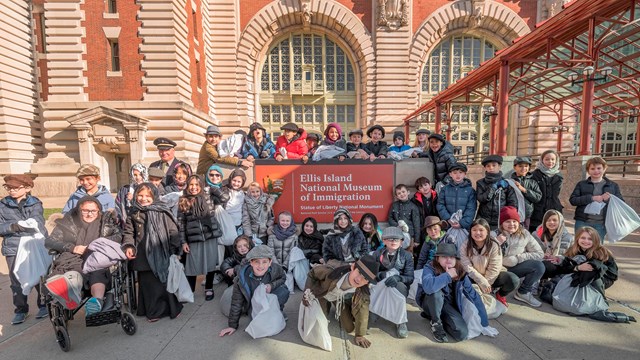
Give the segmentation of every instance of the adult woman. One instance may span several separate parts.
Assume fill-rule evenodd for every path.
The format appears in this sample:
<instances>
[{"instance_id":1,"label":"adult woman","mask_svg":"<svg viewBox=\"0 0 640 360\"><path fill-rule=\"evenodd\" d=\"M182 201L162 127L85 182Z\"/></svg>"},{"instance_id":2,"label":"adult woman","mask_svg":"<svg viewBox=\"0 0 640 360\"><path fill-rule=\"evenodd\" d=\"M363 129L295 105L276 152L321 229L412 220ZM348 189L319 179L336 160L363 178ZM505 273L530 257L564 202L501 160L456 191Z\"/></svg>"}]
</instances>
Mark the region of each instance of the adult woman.
<instances>
[{"instance_id":1,"label":"adult woman","mask_svg":"<svg viewBox=\"0 0 640 360\"><path fill-rule=\"evenodd\" d=\"M99 238L104 238L122 244L122 234L118 222L117 216L113 210L102 213L100 201L91 196L86 196L78 201L77 205L56 222L56 226L49 237L45 241L45 246L60 253L54 262L52 268L52 274L63 274L68 271L75 271L82 273L83 264L91 252L87 248L91 242ZM105 292L110 285L111 279L109 269L100 269L83 275L85 286L89 288L92 296L85 304L86 316L99 312L102 308ZM131 248L129 248L128 254L132 256Z\"/></svg>"}]
</instances>

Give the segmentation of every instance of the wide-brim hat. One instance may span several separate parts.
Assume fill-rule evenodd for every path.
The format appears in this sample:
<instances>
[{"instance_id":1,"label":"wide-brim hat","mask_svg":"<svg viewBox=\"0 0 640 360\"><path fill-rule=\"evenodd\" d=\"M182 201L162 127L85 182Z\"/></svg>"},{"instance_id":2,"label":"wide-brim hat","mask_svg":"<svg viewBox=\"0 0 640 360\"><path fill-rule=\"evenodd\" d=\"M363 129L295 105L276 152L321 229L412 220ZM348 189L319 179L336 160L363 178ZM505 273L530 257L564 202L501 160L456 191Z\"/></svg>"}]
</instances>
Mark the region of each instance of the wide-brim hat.
<instances>
[{"instance_id":1,"label":"wide-brim hat","mask_svg":"<svg viewBox=\"0 0 640 360\"><path fill-rule=\"evenodd\" d=\"M502 156L496 155L487 155L481 162L482 166L484 166L489 163L491 162L495 162L499 164L500 165L502 165L503 161L503 160Z\"/></svg>"},{"instance_id":2,"label":"wide-brim hat","mask_svg":"<svg viewBox=\"0 0 640 360\"><path fill-rule=\"evenodd\" d=\"M364 255L355 263L355 267L359 270L363 277L369 281L369 283L375 284L376 282L379 270L379 263L373 256L369 255Z\"/></svg>"},{"instance_id":3,"label":"wide-brim hat","mask_svg":"<svg viewBox=\"0 0 640 360\"><path fill-rule=\"evenodd\" d=\"M371 135L372 131L377 129L381 131L382 133L382 138L384 138L386 133L384 129L381 125L374 125L368 129L366 133L369 138L371 138Z\"/></svg>"},{"instance_id":4,"label":"wide-brim hat","mask_svg":"<svg viewBox=\"0 0 640 360\"><path fill-rule=\"evenodd\" d=\"M424 228L428 228L435 225L440 225L441 229L447 229L448 225L447 221L443 220L436 216L426 216L424 224Z\"/></svg>"},{"instance_id":5,"label":"wide-brim hat","mask_svg":"<svg viewBox=\"0 0 640 360\"><path fill-rule=\"evenodd\" d=\"M160 137L156 139L155 139L153 143L158 149L167 149L174 148L178 145L175 142L165 137Z\"/></svg>"},{"instance_id":6,"label":"wide-brim hat","mask_svg":"<svg viewBox=\"0 0 640 360\"><path fill-rule=\"evenodd\" d=\"M206 132L205 131L204 135L219 135L221 134L219 129L218 126L214 125L210 125L209 127L208 125Z\"/></svg>"},{"instance_id":7,"label":"wide-brim hat","mask_svg":"<svg viewBox=\"0 0 640 360\"><path fill-rule=\"evenodd\" d=\"M435 256L437 257L439 256L443 256L454 257L458 258L457 249L455 244L443 242L437 245L437 248Z\"/></svg>"}]
</instances>

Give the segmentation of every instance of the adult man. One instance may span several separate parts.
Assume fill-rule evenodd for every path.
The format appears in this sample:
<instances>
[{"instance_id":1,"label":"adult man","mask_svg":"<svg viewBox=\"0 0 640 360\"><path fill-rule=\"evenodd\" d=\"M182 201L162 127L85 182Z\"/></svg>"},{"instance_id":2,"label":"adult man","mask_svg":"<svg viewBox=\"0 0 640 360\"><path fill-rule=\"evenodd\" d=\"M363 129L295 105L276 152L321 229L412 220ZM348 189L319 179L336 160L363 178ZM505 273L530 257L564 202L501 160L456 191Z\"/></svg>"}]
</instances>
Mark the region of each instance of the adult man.
<instances>
[{"instance_id":1,"label":"adult man","mask_svg":"<svg viewBox=\"0 0 640 360\"><path fill-rule=\"evenodd\" d=\"M215 163L236 166L252 167L253 163L250 161L231 156L221 157L218 151L218 146L222 138L219 128L215 125L209 125L207 131L203 134L205 137L205 141L202 146L199 155L198 166L197 164L196 174L202 175L206 174L209 168Z\"/></svg>"},{"instance_id":2,"label":"adult man","mask_svg":"<svg viewBox=\"0 0 640 360\"><path fill-rule=\"evenodd\" d=\"M165 175L164 179L162 181L162 185L166 187L173 184L174 180L173 177L176 167L180 162L175 156L175 147L178 145L173 141L165 137L161 137L154 140L153 144L157 147L160 160L150 164L149 168L158 168L164 171Z\"/></svg>"}]
</instances>

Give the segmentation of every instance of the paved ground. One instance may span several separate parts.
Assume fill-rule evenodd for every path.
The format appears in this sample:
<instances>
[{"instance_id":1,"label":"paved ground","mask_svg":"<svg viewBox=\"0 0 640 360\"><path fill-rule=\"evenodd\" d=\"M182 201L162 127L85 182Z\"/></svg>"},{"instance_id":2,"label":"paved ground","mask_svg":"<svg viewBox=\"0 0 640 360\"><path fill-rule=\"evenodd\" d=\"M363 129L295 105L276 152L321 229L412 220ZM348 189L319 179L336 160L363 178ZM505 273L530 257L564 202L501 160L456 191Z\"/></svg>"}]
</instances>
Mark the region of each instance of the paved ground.
<instances>
[{"instance_id":1,"label":"paved ground","mask_svg":"<svg viewBox=\"0 0 640 360\"><path fill-rule=\"evenodd\" d=\"M408 305L410 338L404 340L396 339L394 327L382 320L375 324L368 337L373 343L370 349L361 349L353 344L351 335L342 333L335 319L331 319L330 332L333 338L333 352L328 352L306 345L301 341L296 328L301 291L291 298L285 309L290 319L285 330L272 338L253 340L243 330L249 322L245 316L238 332L230 337L218 338L217 333L226 326L227 319L220 313L218 299L226 286L217 285L215 301L205 302L202 289L196 290L196 303L186 305L180 317L174 320L163 319L153 325L138 317L138 333L128 337L117 324L91 328L85 328L82 312L70 323L71 353L62 353L56 343L52 327L47 320L38 321L30 316L24 324L16 326L9 325L12 315L8 275L0 269L0 359L32 359L36 358L59 359L176 359L368 359L520 359L639 359L640 327L639 323L625 324L602 323L585 318L573 317L559 313L546 304L539 310L524 306L511 298L509 311L490 324L501 332L496 338L481 337L458 344L438 344L433 341L425 320L419 316L419 311L414 305ZM636 233L622 242L607 246L614 252L620 268L620 278L607 293L611 300L611 309L640 317L640 234ZM31 295L30 303L35 307L35 294Z\"/></svg>"}]
</instances>

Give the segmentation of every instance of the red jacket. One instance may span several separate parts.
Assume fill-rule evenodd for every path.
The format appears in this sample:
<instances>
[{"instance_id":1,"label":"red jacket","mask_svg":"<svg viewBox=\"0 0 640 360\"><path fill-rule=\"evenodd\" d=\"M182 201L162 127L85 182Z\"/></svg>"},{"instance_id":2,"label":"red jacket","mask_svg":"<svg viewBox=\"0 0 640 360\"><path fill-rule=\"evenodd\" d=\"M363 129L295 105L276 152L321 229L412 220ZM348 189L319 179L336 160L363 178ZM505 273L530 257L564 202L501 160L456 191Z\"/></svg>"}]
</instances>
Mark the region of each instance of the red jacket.
<instances>
[{"instance_id":1,"label":"red jacket","mask_svg":"<svg viewBox=\"0 0 640 360\"><path fill-rule=\"evenodd\" d=\"M299 159L308 153L308 147L306 143L307 134L304 129L300 128L297 134L292 138L291 142L286 141L286 136L282 135L277 139L276 146L276 151L274 157L280 153L280 149L284 147L287 152L287 159Z\"/></svg>"}]
</instances>

